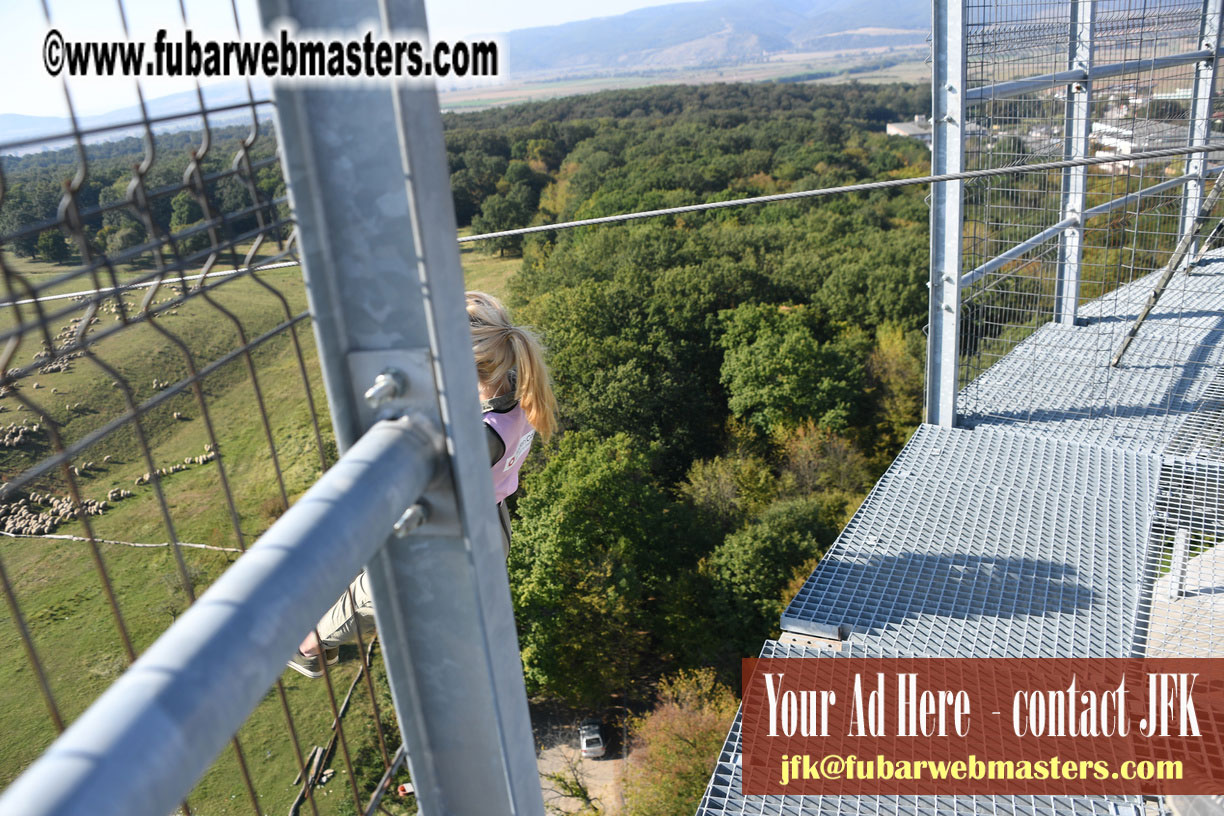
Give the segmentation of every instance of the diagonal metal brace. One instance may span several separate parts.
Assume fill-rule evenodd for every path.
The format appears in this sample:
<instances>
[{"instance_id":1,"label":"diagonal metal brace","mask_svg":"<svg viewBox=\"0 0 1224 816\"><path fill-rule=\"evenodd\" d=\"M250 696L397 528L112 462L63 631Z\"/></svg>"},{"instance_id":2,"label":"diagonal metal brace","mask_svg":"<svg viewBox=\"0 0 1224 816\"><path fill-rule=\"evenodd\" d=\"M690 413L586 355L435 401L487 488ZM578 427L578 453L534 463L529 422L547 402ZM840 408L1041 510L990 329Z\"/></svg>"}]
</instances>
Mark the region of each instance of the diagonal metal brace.
<instances>
[{"instance_id":1,"label":"diagonal metal brace","mask_svg":"<svg viewBox=\"0 0 1224 816\"><path fill-rule=\"evenodd\" d=\"M1111 367L1117 367L1126 351L1143 323L1155 306L1187 254L1204 221L1216 205L1224 188L1224 184L1217 181L1198 212L1192 229L1187 230L1175 249L1165 269L1135 321L1127 331L1120 346L1110 362Z\"/></svg>"},{"instance_id":2,"label":"diagonal metal brace","mask_svg":"<svg viewBox=\"0 0 1224 816\"><path fill-rule=\"evenodd\" d=\"M1213 245L1214 246L1224 232L1224 219L1220 219L1215 225L1212 230L1204 240L1195 256L1190 262L1187 267L1187 274L1201 263L1204 257Z\"/></svg>"}]
</instances>

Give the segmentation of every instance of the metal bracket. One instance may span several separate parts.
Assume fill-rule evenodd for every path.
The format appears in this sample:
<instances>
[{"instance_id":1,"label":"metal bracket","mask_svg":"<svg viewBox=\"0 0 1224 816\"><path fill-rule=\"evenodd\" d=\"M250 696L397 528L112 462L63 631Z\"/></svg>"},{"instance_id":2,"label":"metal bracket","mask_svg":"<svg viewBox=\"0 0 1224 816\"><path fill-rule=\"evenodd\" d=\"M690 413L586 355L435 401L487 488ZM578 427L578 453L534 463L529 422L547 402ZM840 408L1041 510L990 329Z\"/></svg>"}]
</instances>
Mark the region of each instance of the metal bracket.
<instances>
[{"instance_id":1,"label":"metal bracket","mask_svg":"<svg viewBox=\"0 0 1224 816\"><path fill-rule=\"evenodd\" d=\"M839 639L833 639L797 633L789 631L784 631L779 635L778 642L784 644L831 650L841 652L843 647L843 641Z\"/></svg>"},{"instance_id":2,"label":"metal bracket","mask_svg":"<svg viewBox=\"0 0 1224 816\"><path fill-rule=\"evenodd\" d=\"M368 399L358 400L357 411L363 427L368 428L381 419L408 416L415 425L428 427L435 438L437 452L441 454L445 447L439 402L429 350L425 348L351 352L345 357L351 381L364 391ZM412 530L413 534L399 539L409 546L414 537L462 535L455 494L448 484L452 478L448 457L440 457L439 466L420 503L428 508L427 517Z\"/></svg>"},{"instance_id":3,"label":"metal bracket","mask_svg":"<svg viewBox=\"0 0 1224 816\"><path fill-rule=\"evenodd\" d=\"M849 633L846 627L836 624L823 623L786 617L785 615L781 618L780 627L783 632L814 638L831 643L839 643L847 639Z\"/></svg>"},{"instance_id":4,"label":"metal bracket","mask_svg":"<svg viewBox=\"0 0 1224 816\"><path fill-rule=\"evenodd\" d=\"M414 419L427 419L440 429L441 421L429 350L424 348L402 350L358 351L345 355L351 381L367 396L356 406L362 429L367 429L380 420L408 416Z\"/></svg>"}]
</instances>

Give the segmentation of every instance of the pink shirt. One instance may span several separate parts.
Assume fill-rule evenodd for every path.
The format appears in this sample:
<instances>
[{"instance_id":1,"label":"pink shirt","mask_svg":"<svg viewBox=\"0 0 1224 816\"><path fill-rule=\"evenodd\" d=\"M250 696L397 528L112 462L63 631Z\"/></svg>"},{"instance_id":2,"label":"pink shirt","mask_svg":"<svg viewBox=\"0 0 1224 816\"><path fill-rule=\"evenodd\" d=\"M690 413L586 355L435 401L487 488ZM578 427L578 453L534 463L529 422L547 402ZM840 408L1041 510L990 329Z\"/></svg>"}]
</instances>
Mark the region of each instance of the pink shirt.
<instances>
[{"instance_id":1,"label":"pink shirt","mask_svg":"<svg viewBox=\"0 0 1224 816\"><path fill-rule=\"evenodd\" d=\"M502 456L492 467L494 483L495 499L498 503L514 493L518 486L518 477L522 462L528 455L535 433L519 403L511 410L503 413L488 411L483 414L483 420L494 429L503 442L505 449Z\"/></svg>"}]
</instances>

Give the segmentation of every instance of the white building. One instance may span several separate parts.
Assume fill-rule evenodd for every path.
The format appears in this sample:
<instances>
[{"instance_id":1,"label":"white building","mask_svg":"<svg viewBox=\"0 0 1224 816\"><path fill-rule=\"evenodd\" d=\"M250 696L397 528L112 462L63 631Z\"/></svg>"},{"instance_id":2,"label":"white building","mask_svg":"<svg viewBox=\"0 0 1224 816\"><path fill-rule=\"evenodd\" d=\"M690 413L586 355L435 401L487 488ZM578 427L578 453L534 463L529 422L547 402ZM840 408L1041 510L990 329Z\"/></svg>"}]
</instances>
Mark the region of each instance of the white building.
<instances>
[{"instance_id":1,"label":"white building","mask_svg":"<svg viewBox=\"0 0 1224 816\"><path fill-rule=\"evenodd\" d=\"M915 116L912 122L887 123L886 128L886 134L918 139L930 149L932 142L932 125L927 116L919 114Z\"/></svg>"}]
</instances>

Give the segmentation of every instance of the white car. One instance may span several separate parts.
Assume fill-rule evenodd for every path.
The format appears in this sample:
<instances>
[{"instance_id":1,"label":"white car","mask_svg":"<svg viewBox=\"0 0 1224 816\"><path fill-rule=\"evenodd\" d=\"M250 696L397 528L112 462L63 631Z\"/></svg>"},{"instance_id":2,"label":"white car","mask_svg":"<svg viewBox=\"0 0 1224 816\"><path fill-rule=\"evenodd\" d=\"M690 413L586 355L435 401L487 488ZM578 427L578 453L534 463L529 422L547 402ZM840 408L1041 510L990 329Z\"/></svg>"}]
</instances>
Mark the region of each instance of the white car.
<instances>
[{"instance_id":1,"label":"white car","mask_svg":"<svg viewBox=\"0 0 1224 816\"><path fill-rule=\"evenodd\" d=\"M606 748L601 731L601 722L597 719L592 718L582 722L579 729L579 740L582 758L598 758L605 756Z\"/></svg>"}]
</instances>

